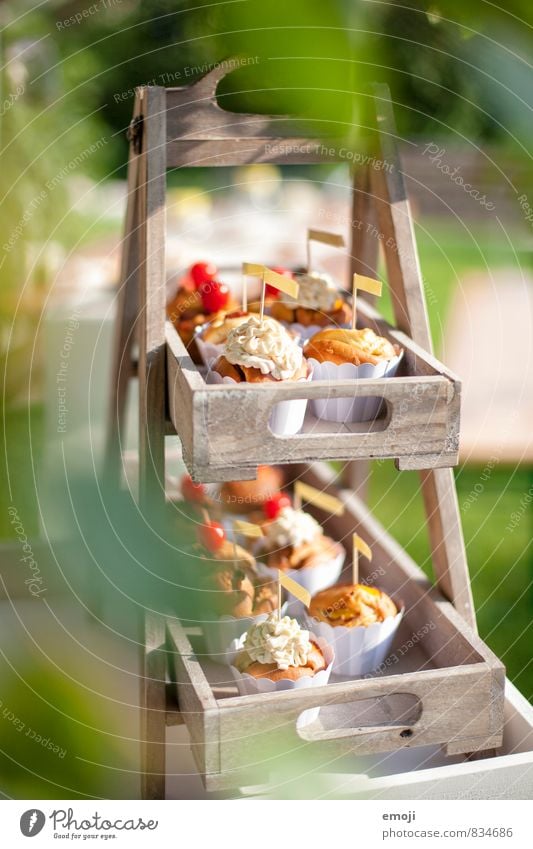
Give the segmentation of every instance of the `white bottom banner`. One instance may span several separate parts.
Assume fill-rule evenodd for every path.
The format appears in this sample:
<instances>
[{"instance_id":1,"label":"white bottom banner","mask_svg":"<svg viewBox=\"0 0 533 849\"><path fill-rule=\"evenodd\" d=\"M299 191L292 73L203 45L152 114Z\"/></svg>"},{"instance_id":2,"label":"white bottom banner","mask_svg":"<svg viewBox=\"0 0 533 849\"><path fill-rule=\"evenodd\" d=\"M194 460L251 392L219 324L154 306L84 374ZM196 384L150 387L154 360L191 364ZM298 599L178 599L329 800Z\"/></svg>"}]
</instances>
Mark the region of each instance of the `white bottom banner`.
<instances>
[{"instance_id":1,"label":"white bottom banner","mask_svg":"<svg viewBox=\"0 0 533 849\"><path fill-rule=\"evenodd\" d=\"M235 801L206 800L160 801L5 801L0 803L1 847L29 846L28 841L35 838L34 848L53 846L69 841L80 844L129 846L196 847L203 849L211 844L259 849L272 849L273 842L282 838L284 846L327 847L339 843L343 846L370 849L380 846L408 847L510 847L524 849L532 846L529 801L430 801L402 802L369 800L337 801L277 801L264 799Z\"/></svg>"}]
</instances>

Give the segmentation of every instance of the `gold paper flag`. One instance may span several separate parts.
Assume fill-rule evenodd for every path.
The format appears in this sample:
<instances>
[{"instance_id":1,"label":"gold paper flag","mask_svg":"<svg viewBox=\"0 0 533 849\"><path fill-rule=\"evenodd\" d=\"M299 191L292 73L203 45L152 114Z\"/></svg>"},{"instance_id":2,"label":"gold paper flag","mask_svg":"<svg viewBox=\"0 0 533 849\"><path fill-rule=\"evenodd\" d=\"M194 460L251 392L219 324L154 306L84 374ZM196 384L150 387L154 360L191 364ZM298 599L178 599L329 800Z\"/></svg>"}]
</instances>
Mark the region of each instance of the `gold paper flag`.
<instances>
[{"instance_id":1,"label":"gold paper flag","mask_svg":"<svg viewBox=\"0 0 533 849\"><path fill-rule=\"evenodd\" d=\"M293 298L297 299L299 288L299 284L293 279L285 275L279 274L270 269L266 268L264 279L267 284L283 292Z\"/></svg>"},{"instance_id":2,"label":"gold paper flag","mask_svg":"<svg viewBox=\"0 0 533 849\"><path fill-rule=\"evenodd\" d=\"M345 243L343 236L341 235L319 230L312 229L308 229L308 235L307 237L309 241L314 241L338 247L344 247Z\"/></svg>"},{"instance_id":3,"label":"gold paper flag","mask_svg":"<svg viewBox=\"0 0 533 849\"><path fill-rule=\"evenodd\" d=\"M259 525L236 519L233 525L234 532L250 538L261 538L263 535L263 530Z\"/></svg>"},{"instance_id":4,"label":"gold paper flag","mask_svg":"<svg viewBox=\"0 0 533 849\"><path fill-rule=\"evenodd\" d=\"M361 290L380 297L382 293L382 284L380 281L358 274L354 274L353 279L353 290Z\"/></svg>"},{"instance_id":5,"label":"gold paper flag","mask_svg":"<svg viewBox=\"0 0 533 849\"><path fill-rule=\"evenodd\" d=\"M297 598L308 608L311 601L311 594L303 587L291 578L290 578L278 569L278 581L287 591Z\"/></svg>"},{"instance_id":6,"label":"gold paper flag","mask_svg":"<svg viewBox=\"0 0 533 849\"><path fill-rule=\"evenodd\" d=\"M311 486L297 480L294 486L294 491L301 499L318 507L334 515L342 515L345 508L343 502L335 497L320 491Z\"/></svg>"},{"instance_id":7,"label":"gold paper flag","mask_svg":"<svg viewBox=\"0 0 533 849\"><path fill-rule=\"evenodd\" d=\"M262 277L263 272L266 270L265 266L260 264L243 262L242 265L242 274L246 275L258 277Z\"/></svg>"},{"instance_id":8,"label":"gold paper flag","mask_svg":"<svg viewBox=\"0 0 533 849\"><path fill-rule=\"evenodd\" d=\"M356 549L364 556L370 561L372 560L372 550L364 540L355 533L353 535L353 544L355 549Z\"/></svg>"}]
</instances>

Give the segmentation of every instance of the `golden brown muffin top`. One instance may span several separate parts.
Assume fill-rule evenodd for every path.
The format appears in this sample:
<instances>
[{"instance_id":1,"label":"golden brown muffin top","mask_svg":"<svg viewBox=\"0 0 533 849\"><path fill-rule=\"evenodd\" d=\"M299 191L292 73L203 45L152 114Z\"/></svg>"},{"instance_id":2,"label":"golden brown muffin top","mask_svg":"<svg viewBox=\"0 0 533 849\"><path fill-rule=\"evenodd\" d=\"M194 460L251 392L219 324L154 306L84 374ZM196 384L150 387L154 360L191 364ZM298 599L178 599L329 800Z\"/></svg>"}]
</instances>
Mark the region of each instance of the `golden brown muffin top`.
<instances>
[{"instance_id":1,"label":"golden brown muffin top","mask_svg":"<svg viewBox=\"0 0 533 849\"><path fill-rule=\"evenodd\" d=\"M384 592L376 588L360 584L354 585L338 585L322 591L313 597L309 609L310 616L318 620L323 621L334 627L340 625L347 627L367 626L396 615L398 611L392 599Z\"/></svg>"}]
</instances>

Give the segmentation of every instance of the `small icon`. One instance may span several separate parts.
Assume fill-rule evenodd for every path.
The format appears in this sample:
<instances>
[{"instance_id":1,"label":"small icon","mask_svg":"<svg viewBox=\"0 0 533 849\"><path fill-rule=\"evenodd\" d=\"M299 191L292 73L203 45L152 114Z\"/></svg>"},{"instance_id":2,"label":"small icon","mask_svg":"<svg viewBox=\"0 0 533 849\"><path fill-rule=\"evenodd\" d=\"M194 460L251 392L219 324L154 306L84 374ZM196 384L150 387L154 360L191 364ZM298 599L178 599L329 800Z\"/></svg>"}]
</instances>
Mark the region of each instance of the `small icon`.
<instances>
[{"instance_id":1,"label":"small icon","mask_svg":"<svg viewBox=\"0 0 533 849\"><path fill-rule=\"evenodd\" d=\"M45 815L40 809L30 809L23 813L20 819L20 828L23 835L29 837L35 836L43 829L46 819Z\"/></svg>"}]
</instances>

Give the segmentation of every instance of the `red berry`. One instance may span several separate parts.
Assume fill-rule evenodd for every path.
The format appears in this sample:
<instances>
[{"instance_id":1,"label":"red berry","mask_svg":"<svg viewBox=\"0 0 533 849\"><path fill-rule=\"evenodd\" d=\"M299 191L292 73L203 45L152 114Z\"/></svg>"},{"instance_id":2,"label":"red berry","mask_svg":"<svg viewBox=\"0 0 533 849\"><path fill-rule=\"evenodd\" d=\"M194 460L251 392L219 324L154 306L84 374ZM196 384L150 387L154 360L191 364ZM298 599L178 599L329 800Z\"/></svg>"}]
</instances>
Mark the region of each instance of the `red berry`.
<instances>
[{"instance_id":1,"label":"red berry","mask_svg":"<svg viewBox=\"0 0 533 849\"><path fill-rule=\"evenodd\" d=\"M216 277L218 270L216 266L212 263L206 262L199 262L192 265L189 272L195 284L196 288L198 288L203 284L212 280Z\"/></svg>"},{"instance_id":2,"label":"red berry","mask_svg":"<svg viewBox=\"0 0 533 849\"><path fill-rule=\"evenodd\" d=\"M205 499L206 493L204 485L195 483L192 479L190 475L185 474L181 480L181 491L184 498L187 501L203 503Z\"/></svg>"},{"instance_id":3,"label":"red berry","mask_svg":"<svg viewBox=\"0 0 533 849\"><path fill-rule=\"evenodd\" d=\"M284 508L291 506L291 500L289 496L282 492L278 492L266 501L263 506L264 511L267 518L274 520Z\"/></svg>"},{"instance_id":4,"label":"red berry","mask_svg":"<svg viewBox=\"0 0 533 849\"><path fill-rule=\"evenodd\" d=\"M226 538L226 533L222 525L218 522L209 520L210 521L198 527L198 536L199 540L210 552L214 553L220 549Z\"/></svg>"},{"instance_id":5,"label":"red berry","mask_svg":"<svg viewBox=\"0 0 533 849\"><path fill-rule=\"evenodd\" d=\"M209 313L214 313L225 308L229 301L230 293L229 288L224 284L214 280L202 284L199 290L204 310Z\"/></svg>"}]
</instances>

